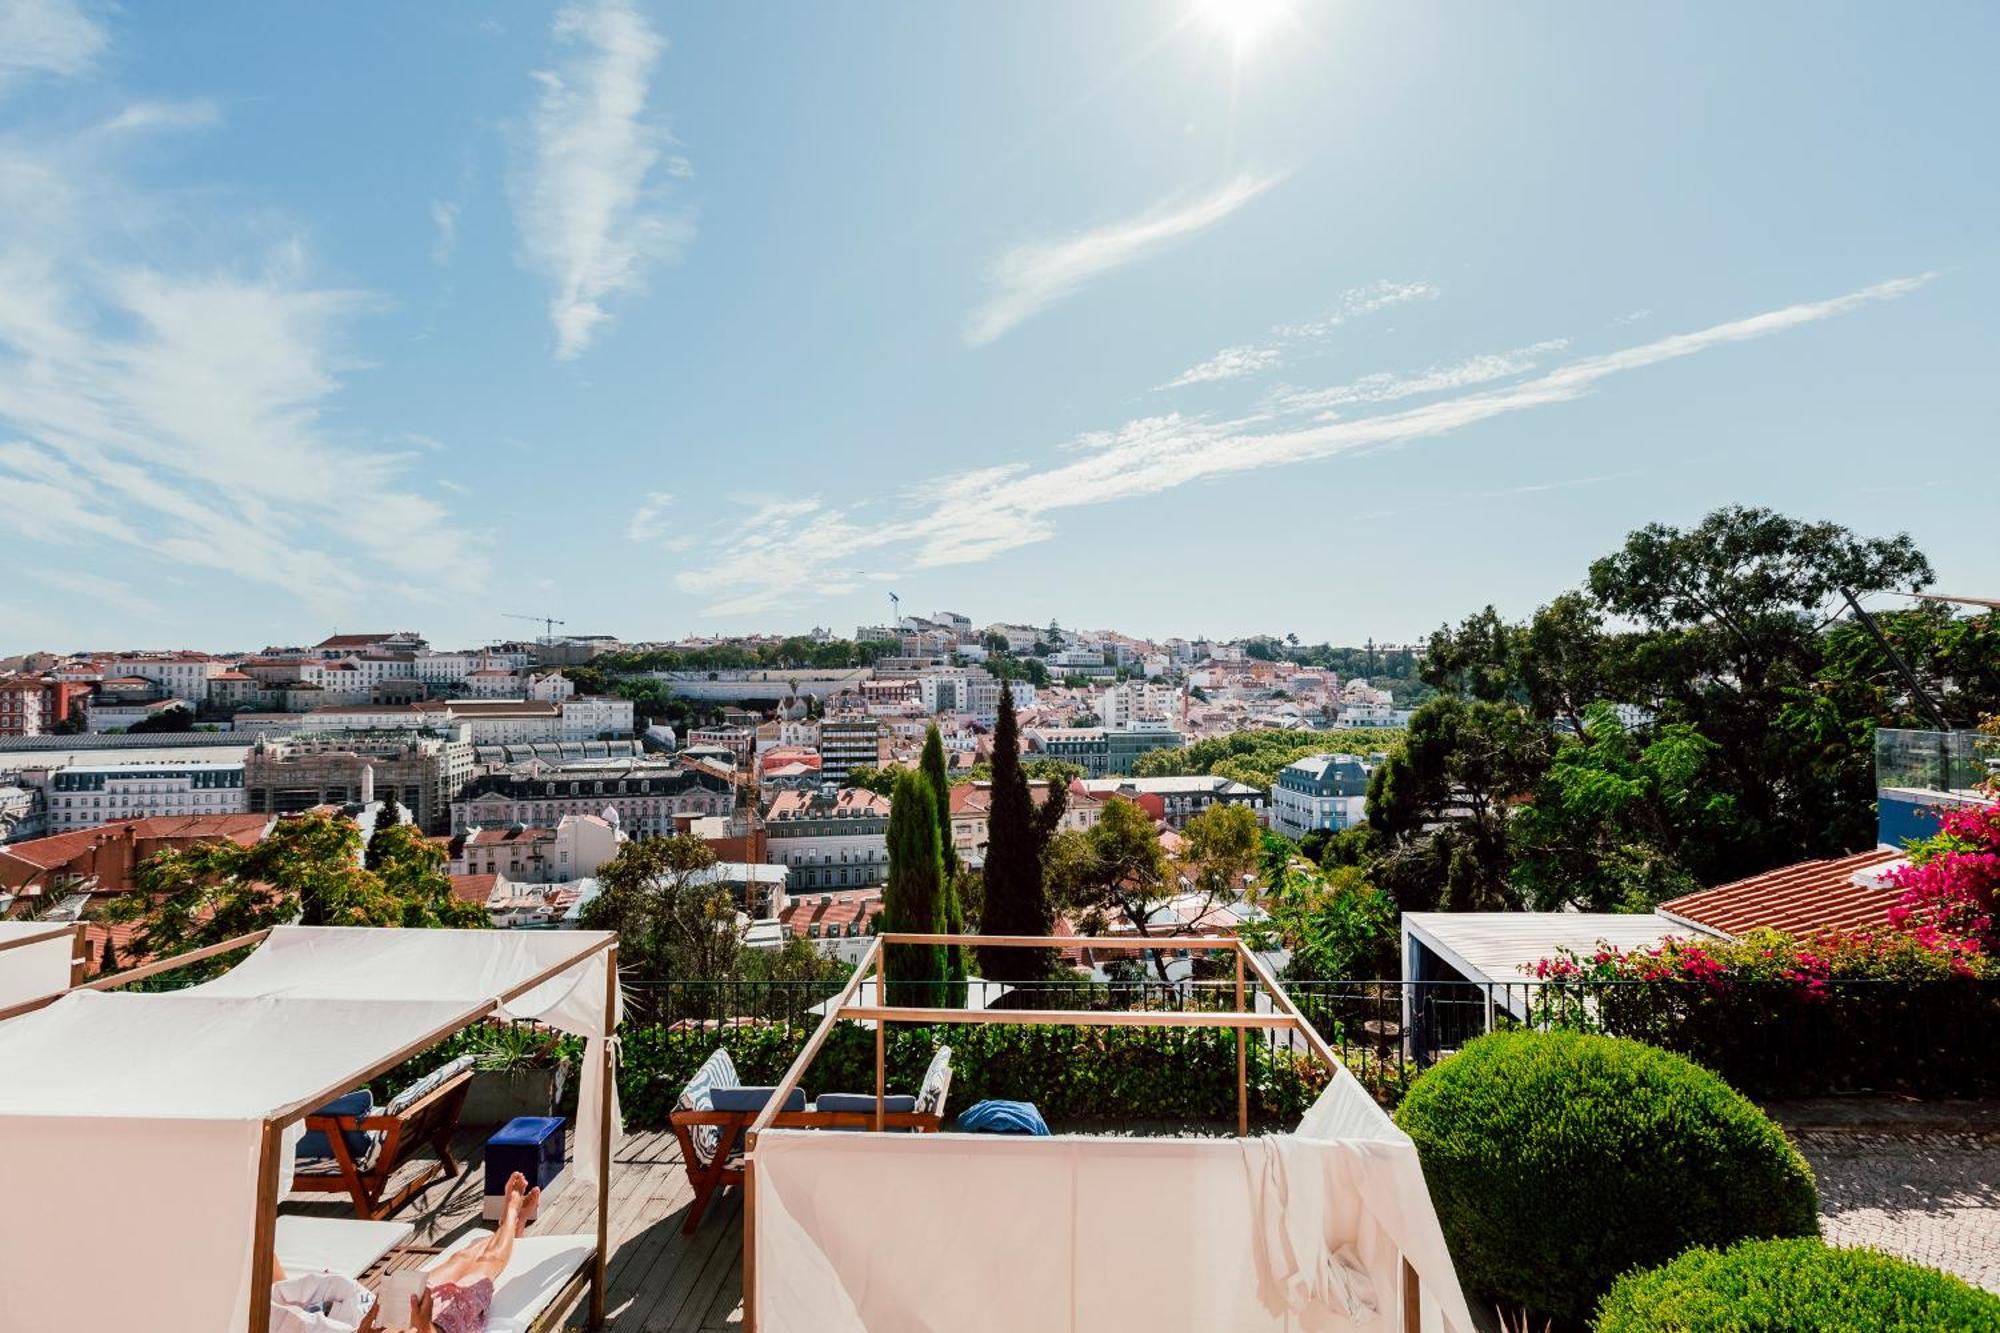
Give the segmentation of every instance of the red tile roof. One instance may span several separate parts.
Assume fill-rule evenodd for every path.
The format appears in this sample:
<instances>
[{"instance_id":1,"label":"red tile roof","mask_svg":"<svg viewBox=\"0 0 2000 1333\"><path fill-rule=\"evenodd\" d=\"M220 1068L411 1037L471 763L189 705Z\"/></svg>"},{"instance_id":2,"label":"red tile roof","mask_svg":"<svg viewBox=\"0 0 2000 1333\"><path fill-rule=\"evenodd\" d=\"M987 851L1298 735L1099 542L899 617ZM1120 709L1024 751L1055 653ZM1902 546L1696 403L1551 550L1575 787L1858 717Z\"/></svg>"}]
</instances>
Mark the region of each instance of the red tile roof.
<instances>
[{"instance_id":1,"label":"red tile roof","mask_svg":"<svg viewBox=\"0 0 2000 1333\"><path fill-rule=\"evenodd\" d=\"M860 918L865 934L868 922L878 915L883 907L881 889L836 891L825 893L808 892L792 899L779 917L788 935L807 936L809 926L819 925L819 936L846 935L850 923Z\"/></svg>"},{"instance_id":2,"label":"red tile roof","mask_svg":"<svg viewBox=\"0 0 2000 1333\"><path fill-rule=\"evenodd\" d=\"M1669 916L1735 937L1762 926L1797 935L1809 935L1831 929L1882 927L1888 925L1888 912L1900 896L1900 890L1856 882L1857 872L1877 871L1904 857L1897 849L1878 849L1842 858L1803 862L1664 902L1659 910Z\"/></svg>"},{"instance_id":3,"label":"red tile roof","mask_svg":"<svg viewBox=\"0 0 2000 1333\"><path fill-rule=\"evenodd\" d=\"M453 896L462 901L483 906L489 901L500 877L496 874L481 874L449 875Z\"/></svg>"}]
</instances>

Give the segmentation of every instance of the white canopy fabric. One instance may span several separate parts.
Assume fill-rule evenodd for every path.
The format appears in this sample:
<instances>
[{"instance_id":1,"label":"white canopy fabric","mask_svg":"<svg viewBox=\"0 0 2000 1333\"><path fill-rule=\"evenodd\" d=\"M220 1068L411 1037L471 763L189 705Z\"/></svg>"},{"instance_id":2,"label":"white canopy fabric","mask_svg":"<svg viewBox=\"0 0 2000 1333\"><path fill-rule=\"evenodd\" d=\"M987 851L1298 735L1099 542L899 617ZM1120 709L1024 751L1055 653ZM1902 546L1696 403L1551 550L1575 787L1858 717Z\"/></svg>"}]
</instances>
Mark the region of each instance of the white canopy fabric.
<instances>
[{"instance_id":1,"label":"white canopy fabric","mask_svg":"<svg viewBox=\"0 0 2000 1333\"><path fill-rule=\"evenodd\" d=\"M756 1307L767 1333L915 1333L945 1327L977 1333L1019 1329L1202 1328L1298 1333L1395 1326L1401 1259L1418 1273L1427 1327L1472 1332L1470 1319L1411 1143L1343 1070L1293 1135L1237 1139L830 1134L772 1129L760 1135L754 1155Z\"/></svg>"},{"instance_id":2,"label":"white canopy fabric","mask_svg":"<svg viewBox=\"0 0 2000 1333\"><path fill-rule=\"evenodd\" d=\"M0 1010L67 990L70 984L70 967L75 944L74 924L26 921L0 921Z\"/></svg>"},{"instance_id":3,"label":"white canopy fabric","mask_svg":"<svg viewBox=\"0 0 2000 1333\"><path fill-rule=\"evenodd\" d=\"M490 1003L537 976L615 937L612 932L572 931L410 930L328 927L279 927L244 961L220 977L187 991L220 997L271 996L389 1000L447 1000L467 1005ZM623 1013L620 993L606 1027L607 952L601 948L559 975L504 1003L503 1016L537 1021L588 1040L580 1081L573 1156L578 1178L590 1185L597 1179L603 1097L610 1095L613 1138L623 1131L614 1078L607 1090L603 1075L605 1046Z\"/></svg>"},{"instance_id":4,"label":"white canopy fabric","mask_svg":"<svg viewBox=\"0 0 2000 1333\"><path fill-rule=\"evenodd\" d=\"M579 1175L597 1175L609 957L604 933L279 928L238 968L204 985L164 994L79 991L0 1025L0 1306L0 1328L208 1333L247 1325L260 1191L258 1174L266 1123L306 1112L397 1053L422 1049L486 1013L508 992L549 971L553 976L504 1004L501 1013L545 1022L589 1039L575 1156Z\"/></svg>"},{"instance_id":5,"label":"white canopy fabric","mask_svg":"<svg viewBox=\"0 0 2000 1333\"><path fill-rule=\"evenodd\" d=\"M452 1001L326 1001L78 991L0 1026L0 1198L0 1327L208 1332L245 1327L258 1201L258 1170L265 1122L299 1101L339 1086L395 1050L446 1034L476 1010Z\"/></svg>"}]
</instances>

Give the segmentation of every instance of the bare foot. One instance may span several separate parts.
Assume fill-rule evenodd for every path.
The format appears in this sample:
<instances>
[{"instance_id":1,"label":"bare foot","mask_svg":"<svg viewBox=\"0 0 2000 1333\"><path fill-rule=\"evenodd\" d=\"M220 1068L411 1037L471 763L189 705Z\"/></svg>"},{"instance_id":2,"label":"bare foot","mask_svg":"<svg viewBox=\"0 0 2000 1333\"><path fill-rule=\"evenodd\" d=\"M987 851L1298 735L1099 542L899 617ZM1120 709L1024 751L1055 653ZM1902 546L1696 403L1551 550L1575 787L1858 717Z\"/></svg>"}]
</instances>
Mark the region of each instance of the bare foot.
<instances>
[{"instance_id":1,"label":"bare foot","mask_svg":"<svg viewBox=\"0 0 2000 1333\"><path fill-rule=\"evenodd\" d=\"M527 1192L522 1201L522 1206L516 1215L515 1224L516 1236L523 1234L526 1223L537 1210L542 1191L538 1186Z\"/></svg>"},{"instance_id":2,"label":"bare foot","mask_svg":"<svg viewBox=\"0 0 2000 1333\"><path fill-rule=\"evenodd\" d=\"M510 1205L522 1196L526 1194L528 1187L526 1179L522 1172L516 1171L510 1175L505 1187L505 1193L507 1201Z\"/></svg>"}]
</instances>

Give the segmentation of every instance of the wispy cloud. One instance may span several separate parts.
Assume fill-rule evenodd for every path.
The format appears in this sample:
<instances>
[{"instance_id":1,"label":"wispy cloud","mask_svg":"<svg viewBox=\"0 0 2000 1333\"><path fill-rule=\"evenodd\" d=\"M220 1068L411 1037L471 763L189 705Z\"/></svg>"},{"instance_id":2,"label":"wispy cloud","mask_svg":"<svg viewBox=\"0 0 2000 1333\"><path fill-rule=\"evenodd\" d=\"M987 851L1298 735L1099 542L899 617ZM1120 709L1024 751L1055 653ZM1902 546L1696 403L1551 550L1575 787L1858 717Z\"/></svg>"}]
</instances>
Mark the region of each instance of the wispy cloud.
<instances>
[{"instance_id":1,"label":"wispy cloud","mask_svg":"<svg viewBox=\"0 0 2000 1333\"><path fill-rule=\"evenodd\" d=\"M1066 240L1020 244L1004 252L990 267L991 295L968 319L964 338L973 345L985 345L1096 276L1135 261L1221 222L1278 181L1279 177L1244 174L1225 183L1221 188L1191 203L1162 203L1132 218L1089 230Z\"/></svg>"},{"instance_id":2,"label":"wispy cloud","mask_svg":"<svg viewBox=\"0 0 2000 1333\"><path fill-rule=\"evenodd\" d=\"M1225 423L1170 414L1079 438L1071 460L1053 466L1007 465L933 479L914 490L904 512L888 521L863 522L856 511L813 506L755 527L746 524L725 557L677 575L678 587L716 599L709 609L719 614L759 612L811 597L828 567L863 555L925 567L981 561L1055 535L1054 518L1064 510L1142 497L1216 477L1319 460L1350 452L1408 445L1504 416L1581 399L1605 379L1730 345L1774 335L1909 294L1932 278L1926 274L1877 284L1828 300L1799 304L1598 355L1581 357L1518 383L1451 394L1436 401L1347 420L1284 427L1265 414Z\"/></svg>"},{"instance_id":3,"label":"wispy cloud","mask_svg":"<svg viewBox=\"0 0 2000 1333\"><path fill-rule=\"evenodd\" d=\"M0 141L0 503L14 529L59 544L128 546L164 568L184 564L270 584L317 606L331 606L366 595L381 569L418 568L459 592L479 585L486 566L479 540L453 523L448 510L402 485L409 452L385 448L329 424L325 416L357 360L349 345L355 322L380 305L373 296L316 283L302 238L271 242L268 221L233 238L230 211L212 210L201 192L166 194L133 184L121 153L137 147L129 135L105 135L101 127L64 138L19 135ZM200 260L177 258L190 230L203 235ZM192 120L191 116L134 116L128 128Z\"/></svg>"},{"instance_id":4,"label":"wispy cloud","mask_svg":"<svg viewBox=\"0 0 2000 1333\"><path fill-rule=\"evenodd\" d=\"M553 22L554 41L569 55L555 68L534 73L540 93L531 118L528 160L514 181L514 205L524 262L553 286L548 311L556 335L555 356L566 361L581 356L609 315L607 301L643 287L651 266L682 251L694 234L691 216L667 209L656 174L685 175L684 160L661 163L667 132L646 117L651 77L666 43L626 0L597 0L561 9Z\"/></svg>"},{"instance_id":5,"label":"wispy cloud","mask_svg":"<svg viewBox=\"0 0 2000 1333\"><path fill-rule=\"evenodd\" d=\"M1343 385L1311 390L1288 389L1275 395L1272 403L1283 412L1323 412L1331 420L1336 409L1358 405L1390 402L1406 398L1456 390L1524 374L1536 368L1547 355L1567 349L1568 339L1553 339L1506 351L1477 355L1455 363L1428 368L1415 374L1373 373Z\"/></svg>"},{"instance_id":6,"label":"wispy cloud","mask_svg":"<svg viewBox=\"0 0 2000 1333\"><path fill-rule=\"evenodd\" d=\"M164 131L179 131L211 128L221 123L221 110L212 100L199 98L168 101L151 100L132 103L102 125L101 132L108 134L137 134Z\"/></svg>"},{"instance_id":7,"label":"wispy cloud","mask_svg":"<svg viewBox=\"0 0 2000 1333\"><path fill-rule=\"evenodd\" d=\"M626 533L629 540L638 543L654 542L666 535L665 514L675 501L675 496L669 492L655 491L646 494L628 522Z\"/></svg>"},{"instance_id":8,"label":"wispy cloud","mask_svg":"<svg viewBox=\"0 0 2000 1333\"><path fill-rule=\"evenodd\" d=\"M0 0L0 92L24 76L41 73L63 76L78 76L90 70L107 44L105 29L70 0Z\"/></svg>"},{"instance_id":9,"label":"wispy cloud","mask_svg":"<svg viewBox=\"0 0 2000 1333\"><path fill-rule=\"evenodd\" d=\"M440 266L448 264L455 250L457 239L460 205L456 202L433 198L429 207L433 229L432 260Z\"/></svg>"},{"instance_id":10,"label":"wispy cloud","mask_svg":"<svg viewBox=\"0 0 2000 1333\"><path fill-rule=\"evenodd\" d=\"M1384 280L1344 292L1329 313L1311 321L1276 325L1262 342L1229 347L1155 388L1159 392L1195 384L1231 380L1253 375L1283 364L1289 352L1300 345L1323 341L1336 329L1354 319L1412 301L1436 299L1440 289L1427 282L1393 282Z\"/></svg>"}]
</instances>

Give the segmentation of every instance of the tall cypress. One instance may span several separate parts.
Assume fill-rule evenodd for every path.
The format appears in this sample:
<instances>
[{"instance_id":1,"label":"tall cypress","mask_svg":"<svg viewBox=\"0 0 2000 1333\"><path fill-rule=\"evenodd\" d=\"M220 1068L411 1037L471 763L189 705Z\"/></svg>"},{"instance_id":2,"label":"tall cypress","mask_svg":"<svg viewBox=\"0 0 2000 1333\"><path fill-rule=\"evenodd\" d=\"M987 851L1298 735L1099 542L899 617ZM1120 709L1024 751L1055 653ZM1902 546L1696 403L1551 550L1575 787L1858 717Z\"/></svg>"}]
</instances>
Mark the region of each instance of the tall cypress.
<instances>
[{"instance_id":1,"label":"tall cypress","mask_svg":"<svg viewBox=\"0 0 2000 1333\"><path fill-rule=\"evenodd\" d=\"M1003 688L993 741L991 799L983 910L978 933L989 935L1049 935L1053 919L1045 886L1041 854L1044 837L1020 759L1018 726L1010 690ZM985 978L1008 981L1038 980L1048 972L1050 962L1044 951L1017 948L983 947L979 951L980 972Z\"/></svg>"},{"instance_id":2,"label":"tall cypress","mask_svg":"<svg viewBox=\"0 0 2000 1333\"><path fill-rule=\"evenodd\" d=\"M883 910L886 931L935 935L944 929L944 881L935 804L929 781L919 772L899 772L892 791L887 837L889 863ZM946 965L944 951L940 946L888 945L883 956L889 1003L931 1007L943 1005L946 992Z\"/></svg>"},{"instance_id":3,"label":"tall cypress","mask_svg":"<svg viewBox=\"0 0 2000 1333\"><path fill-rule=\"evenodd\" d=\"M950 813L950 786L944 749L938 728L933 723L928 729L920 763L920 774L931 787L934 800L944 876L942 886L942 917L946 933L959 934L965 930L963 907L958 888L959 863L951 832ZM967 985L966 949L954 943L946 947L947 1007L964 1008Z\"/></svg>"}]
</instances>

